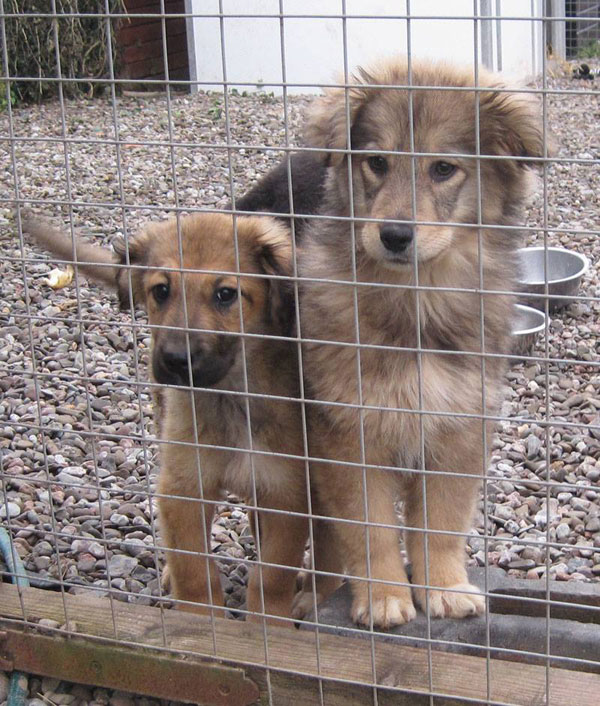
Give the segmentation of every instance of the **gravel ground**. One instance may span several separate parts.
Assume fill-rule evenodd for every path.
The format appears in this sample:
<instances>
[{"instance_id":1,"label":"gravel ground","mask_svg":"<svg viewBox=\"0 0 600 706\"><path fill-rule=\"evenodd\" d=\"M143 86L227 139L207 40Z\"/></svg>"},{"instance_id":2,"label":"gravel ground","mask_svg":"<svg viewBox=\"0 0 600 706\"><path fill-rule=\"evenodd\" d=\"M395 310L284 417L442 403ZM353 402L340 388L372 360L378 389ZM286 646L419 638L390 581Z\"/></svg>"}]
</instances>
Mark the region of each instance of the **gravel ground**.
<instances>
[{"instance_id":1,"label":"gravel ground","mask_svg":"<svg viewBox=\"0 0 600 706\"><path fill-rule=\"evenodd\" d=\"M151 498L157 471L147 374L148 332L140 313L133 329L130 317L118 312L114 297L81 279L78 285L55 291L42 283L53 264L18 238L9 205L0 203L0 318L2 322L0 354L0 522L8 525L33 585L55 587L63 580L71 593L111 594L118 600L148 605L157 602L162 557L156 549L155 507ZM550 78L549 88L574 89L577 95L548 95L549 127L559 142L561 158L595 159L591 164L558 163L547 170L547 224L559 231L550 233L547 241L585 253L593 263L580 292L590 298L555 314L549 325L549 355L561 362L516 364L508 373L504 420L494 441L487 488L488 540L485 547L483 500L468 548L471 563L499 565L513 575L533 579L546 575L562 580L600 581L600 375L597 368L600 301L598 270L600 242L593 232L598 230L600 166L595 125L600 116L597 96L585 95L590 83ZM115 118L110 99L67 101L63 117L59 103L16 109L13 114L14 154L5 141L1 147L15 167L19 198L45 202L34 206L66 221L69 209L59 202L76 201L72 220L105 244L124 228L122 198L127 205L126 226L133 231L146 219L163 217L173 206L223 208L230 196L230 176L239 194L279 159L281 152L258 150L257 146L280 148L286 144L283 102L267 95L229 96L230 143L253 146L226 150L228 136L222 95L198 94L191 97L122 97L115 106L121 149L114 148ZM254 556L246 516L231 497L214 522L213 550L221 556L229 608L243 604L247 569L241 559ZM306 98L289 99L290 145L299 134ZM105 690L68 693L54 703L108 703ZM528 212L527 225L538 228L543 221L542 189ZM0 191L14 199L16 186L8 169L0 174ZM57 693L57 683L47 684L35 684L41 694ZM111 695L109 703L129 703L127 695ZM0 132L8 133L6 114L0 116ZM543 357L546 343L540 339L535 351ZM553 424L548 431L540 424L549 414ZM542 241L542 233L532 232L529 240ZM65 162L63 128L69 140Z\"/></svg>"}]
</instances>

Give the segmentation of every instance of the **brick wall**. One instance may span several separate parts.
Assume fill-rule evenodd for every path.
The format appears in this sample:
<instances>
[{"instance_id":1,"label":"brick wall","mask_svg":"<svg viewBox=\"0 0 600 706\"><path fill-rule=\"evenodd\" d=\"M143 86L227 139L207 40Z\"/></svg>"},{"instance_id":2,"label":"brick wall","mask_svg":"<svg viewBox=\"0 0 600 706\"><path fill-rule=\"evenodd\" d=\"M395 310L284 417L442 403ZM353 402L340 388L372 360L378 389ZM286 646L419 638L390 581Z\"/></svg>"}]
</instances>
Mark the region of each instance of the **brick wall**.
<instances>
[{"instance_id":1,"label":"brick wall","mask_svg":"<svg viewBox=\"0 0 600 706\"><path fill-rule=\"evenodd\" d=\"M161 13L161 4L159 0L126 0L127 18L122 21L117 34L117 41L119 49L120 65L119 77L141 83L144 79L165 79L165 67L163 45L163 22L161 18L135 17L144 13ZM189 69L186 34L186 20L182 18L165 19L166 28L169 80L189 79ZM184 13L184 0L165 0L165 14Z\"/></svg>"}]
</instances>

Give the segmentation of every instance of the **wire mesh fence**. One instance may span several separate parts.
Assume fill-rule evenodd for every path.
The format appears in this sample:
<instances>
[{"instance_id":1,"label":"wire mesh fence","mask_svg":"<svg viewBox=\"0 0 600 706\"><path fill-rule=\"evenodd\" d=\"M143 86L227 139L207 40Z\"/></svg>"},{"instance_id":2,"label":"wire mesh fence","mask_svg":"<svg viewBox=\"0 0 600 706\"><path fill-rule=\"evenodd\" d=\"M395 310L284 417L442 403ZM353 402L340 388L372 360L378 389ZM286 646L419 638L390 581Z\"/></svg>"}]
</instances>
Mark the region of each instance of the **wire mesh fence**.
<instances>
[{"instance_id":1,"label":"wire mesh fence","mask_svg":"<svg viewBox=\"0 0 600 706\"><path fill-rule=\"evenodd\" d=\"M566 7L566 12L569 19L566 26L566 48L568 57L584 59L588 56L594 57L599 39L600 5L594 2L567 2Z\"/></svg>"},{"instance_id":2,"label":"wire mesh fence","mask_svg":"<svg viewBox=\"0 0 600 706\"><path fill-rule=\"evenodd\" d=\"M127 689L166 698L223 703L388 703L421 703L556 704L588 700L597 688L600 554L600 406L598 364L598 203L596 3L529 2L396 3L334 2L110 2L26 8L0 0L3 78L2 113L2 348L0 352L0 548L2 628L31 627L36 635L99 638L114 648L151 648L152 666L127 661ZM56 644L30 671L103 686L117 678L82 646L68 655ZM175 658L200 656L216 669L223 660L246 670L259 691L233 673L219 671L216 691L207 673L190 693L162 673L165 650ZM78 76L68 52L71 21L90 28L90 47L104 42L104 73ZM15 71L29 22L47 27L50 64L40 73ZM12 635L12 648L0 653L0 669L16 670L29 633ZM38 84L56 96L38 104L22 102ZM507 665L524 661L519 689Z\"/></svg>"}]
</instances>

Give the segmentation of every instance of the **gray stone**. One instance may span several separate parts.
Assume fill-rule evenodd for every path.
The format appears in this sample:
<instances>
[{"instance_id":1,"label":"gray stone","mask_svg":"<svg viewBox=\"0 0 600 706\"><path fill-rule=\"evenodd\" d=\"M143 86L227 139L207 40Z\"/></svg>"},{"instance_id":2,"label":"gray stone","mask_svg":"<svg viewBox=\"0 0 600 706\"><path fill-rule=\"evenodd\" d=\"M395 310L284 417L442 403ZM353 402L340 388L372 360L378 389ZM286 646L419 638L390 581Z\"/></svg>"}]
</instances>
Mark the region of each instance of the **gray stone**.
<instances>
[{"instance_id":1,"label":"gray stone","mask_svg":"<svg viewBox=\"0 0 600 706\"><path fill-rule=\"evenodd\" d=\"M122 549L127 552L130 556L134 557L138 557L141 553L147 550L147 545L143 540L139 539L132 539L128 538L121 546Z\"/></svg>"},{"instance_id":2,"label":"gray stone","mask_svg":"<svg viewBox=\"0 0 600 706\"><path fill-rule=\"evenodd\" d=\"M561 517L558 513L558 499L551 498L549 502L549 512L546 500L543 502L542 507L535 515L534 520L537 527L544 528L548 522L553 523Z\"/></svg>"},{"instance_id":3,"label":"gray stone","mask_svg":"<svg viewBox=\"0 0 600 706\"><path fill-rule=\"evenodd\" d=\"M562 522L557 525L556 530L556 536L557 540L561 542L565 540L570 536L571 530L570 526L566 523Z\"/></svg>"},{"instance_id":4,"label":"gray stone","mask_svg":"<svg viewBox=\"0 0 600 706\"><path fill-rule=\"evenodd\" d=\"M67 486L77 486L82 484L85 482L85 478L72 475L63 470L57 474L57 480L63 484Z\"/></svg>"},{"instance_id":5,"label":"gray stone","mask_svg":"<svg viewBox=\"0 0 600 706\"><path fill-rule=\"evenodd\" d=\"M514 518L515 514L513 509L507 505L496 505L494 513L495 516L502 520L510 520Z\"/></svg>"},{"instance_id":6,"label":"gray stone","mask_svg":"<svg viewBox=\"0 0 600 706\"><path fill-rule=\"evenodd\" d=\"M595 515L590 517L585 526L586 531L593 533L600 532L600 516Z\"/></svg>"},{"instance_id":7,"label":"gray stone","mask_svg":"<svg viewBox=\"0 0 600 706\"><path fill-rule=\"evenodd\" d=\"M115 578L126 577L130 575L138 565L138 561L134 557L130 557L118 554L114 554L110 559L108 564L108 568L111 578Z\"/></svg>"},{"instance_id":8,"label":"gray stone","mask_svg":"<svg viewBox=\"0 0 600 706\"><path fill-rule=\"evenodd\" d=\"M12 518L17 517L21 512L21 508L17 503L13 502L3 503L5 502L0 502L0 519L6 519L7 517Z\"/></svg>"},{"instance_id":9,"label":"gray stone","mask_svg":"<svg viewBox=\"0 0 600 706\"><path fill-rule=\"evenodd\" d=\"M525 571L535 567L537 563L531 559L519 559L509 562L508 566L509 569L521 570Z\"/></svg>"}]
</instances>

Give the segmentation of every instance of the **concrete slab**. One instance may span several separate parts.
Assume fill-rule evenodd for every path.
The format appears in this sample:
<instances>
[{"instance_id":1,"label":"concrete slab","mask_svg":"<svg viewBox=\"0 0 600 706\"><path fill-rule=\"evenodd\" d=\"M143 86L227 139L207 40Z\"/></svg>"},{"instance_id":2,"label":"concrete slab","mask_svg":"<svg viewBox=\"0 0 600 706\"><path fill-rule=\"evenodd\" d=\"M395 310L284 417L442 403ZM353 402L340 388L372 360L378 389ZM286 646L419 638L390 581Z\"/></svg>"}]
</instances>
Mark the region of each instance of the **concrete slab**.
<instances>
[{"instance_id":1,"label":"concrete slab","mask_svg":"<svg viewBox=\"0 0 600 706\"><path fill-rule=\"evenodd\" d=\"M489 596L489 610L485 615L461 620L451 619L428 619L422 612L409 624L376 634L378 640L395 641L405 645L425 647L430 644L433 649L459 653L533 663L600 673L600 584L550 581L548 588L544 579L538 581L511 579L499 568L483 569L469 570L470 580ZM345 584L320 605L318 611L318 629L341 634L370 637L372 632L354 625L350 617L351 595L349 585ZM315 625L301 624L302 629L315 629Z\"/></svg>"}]
</instances>

